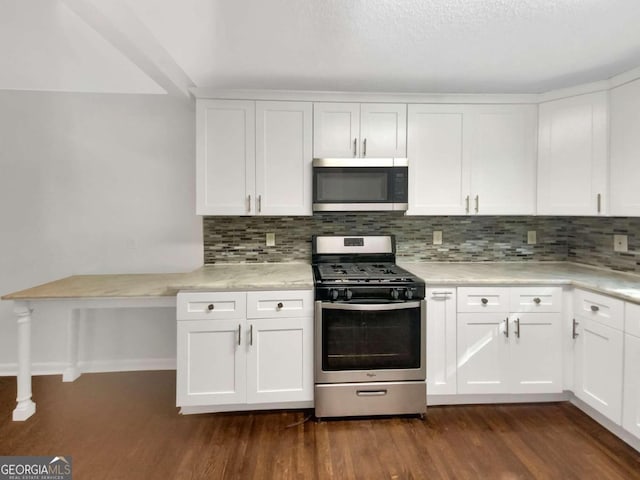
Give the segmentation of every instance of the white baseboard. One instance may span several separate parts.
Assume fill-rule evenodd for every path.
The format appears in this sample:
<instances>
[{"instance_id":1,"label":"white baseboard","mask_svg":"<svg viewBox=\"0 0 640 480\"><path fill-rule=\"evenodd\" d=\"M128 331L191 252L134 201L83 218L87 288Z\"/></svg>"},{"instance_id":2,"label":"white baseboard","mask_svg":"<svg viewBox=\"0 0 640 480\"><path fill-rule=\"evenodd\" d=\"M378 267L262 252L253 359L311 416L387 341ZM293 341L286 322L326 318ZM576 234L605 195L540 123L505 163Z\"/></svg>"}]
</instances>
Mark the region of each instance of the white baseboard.
<instances>
[{"instance_id":1,"label":"white baseboard","mask_svg":"<svg viewBox=\"0 0 640 480\"><path fill-rule=\"evenodd\" d=\"M133 359L115 360L85 361L78 362L78 368L81 373L92 373L115 372L134 371L157 370L176 370L176 358L170 358ZM59 362L36 362L32 364L32 375L62 375L68 366L67 363ZM0 365L0 376L16 376L18 369L17 363L5 363Z\"/></svg>"},{"instance_id":2,"label":"white baseboard","mask_svg":"<svg viewBox=\"0 0 640 480\"><path fill-rule=\"evenodd\" d=\"M570 400L570 402L581 410L598 423L636 450L640 452L640 438L636 437L619 425L612 421L590 406L572 394Z\"/></svg>"},{"instance_id":3,"label":"white baseboard","mask_svg":"<svg viewBox=\"0 0 640 480\"><path fill-rule=\"evenodd\" d=\"M518 403L531 403L568 401L570 397L567 391L562 393L544 394L466 394L444 395L427 395L427 406L448 405L483 404Z\"/></svg>"}]
</instances>

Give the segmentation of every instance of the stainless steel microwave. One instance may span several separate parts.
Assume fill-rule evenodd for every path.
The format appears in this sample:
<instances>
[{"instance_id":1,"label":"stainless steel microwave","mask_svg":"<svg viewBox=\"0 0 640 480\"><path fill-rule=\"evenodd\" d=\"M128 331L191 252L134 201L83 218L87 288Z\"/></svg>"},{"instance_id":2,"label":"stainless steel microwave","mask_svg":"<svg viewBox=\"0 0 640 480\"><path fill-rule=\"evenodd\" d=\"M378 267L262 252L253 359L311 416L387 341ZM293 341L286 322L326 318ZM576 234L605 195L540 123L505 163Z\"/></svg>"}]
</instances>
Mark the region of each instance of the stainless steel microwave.
<instances>
[{"instance_id":1,"label":"stainless steel microwave","mask_svg":"<svg viewBox=\"0 0 640 480\"><path fill-rule=\"evenodd\" d=\"M408 160L404 158L351 158L335 159L313 159L313 211L406 211L408 207Z\"/></svg>"}]
</instances>

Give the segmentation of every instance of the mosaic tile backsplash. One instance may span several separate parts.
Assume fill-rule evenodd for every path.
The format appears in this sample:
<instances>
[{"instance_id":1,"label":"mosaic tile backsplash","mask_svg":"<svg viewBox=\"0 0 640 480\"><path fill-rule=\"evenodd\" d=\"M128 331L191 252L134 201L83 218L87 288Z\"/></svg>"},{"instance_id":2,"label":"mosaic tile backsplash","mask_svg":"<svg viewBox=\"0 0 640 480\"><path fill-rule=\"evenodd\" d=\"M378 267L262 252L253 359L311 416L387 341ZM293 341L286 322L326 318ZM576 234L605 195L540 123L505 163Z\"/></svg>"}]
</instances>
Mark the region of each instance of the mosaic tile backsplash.
<instances>
[{"instance_id":1,"label":"mosaic tile backsplash","mask_svg":"<svg viewBox=\"0 0 640 480\"><path fill-rule=\"evenodd\" d=\"M392 212L346 214L326 213L305 217L204 217L204 262L208 263L309 261L311 256L311 238L312 234L363 235L395 234L397 242L397 257L401 261L573 261L620 270L640 273L640 237L640 218L566 217L525 216L521 217L490 216L464 217L453 216L415 217ZM629 253L613 253L613 233L628 235ZM268 231L276 234L276 247L265 247L265 235ZM432 245L433 230L443 231L443 245ZM537 245L527 245L528 230L537 230Z\"/></svg>"}]
</instances>

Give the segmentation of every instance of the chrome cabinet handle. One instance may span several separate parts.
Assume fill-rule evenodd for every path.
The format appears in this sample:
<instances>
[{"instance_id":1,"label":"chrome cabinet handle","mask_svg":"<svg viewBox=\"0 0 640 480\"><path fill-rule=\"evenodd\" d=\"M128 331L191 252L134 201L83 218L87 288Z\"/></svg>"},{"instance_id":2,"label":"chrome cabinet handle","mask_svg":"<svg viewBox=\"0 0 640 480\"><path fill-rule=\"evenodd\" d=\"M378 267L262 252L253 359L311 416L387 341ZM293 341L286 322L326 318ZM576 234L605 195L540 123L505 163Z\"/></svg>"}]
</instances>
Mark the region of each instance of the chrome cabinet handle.
<instances>
[{"instance_id":1,"label":"chrome cabinet handle","mask_svg":"<svg viewBox=\"0 0 640 480\"><path fill-rule=\"evenodd\" d=\"M363 152L362 156L365 157L366 157L367 147L367 141L366 137L363 141Z\"/></svg>"},{"instance_id":2,"label":"chrome cabinet handle","mask_svg":"<svg viewBox=\"0 0 640 480\"><path fill-rule=\"evenodd\" d=\"M357 155L357 138L354 138L353 143L353 156L356 157Z\"/></svg>"},{"instance_id":3,"label":"chrome cabinet handle","mask_svg":"<svg viewBox=\"0 0 640 480\"><path fill-rule=\"evenodd\" d=\"M241 343L241 324L239 324L238 329L238 344L240 347Z\"/></svg>"},{"instance_id":4,"label":"chrome cabinet handle","mask_svg":"<svg viewBox=\"0 0 640 480\"><path fill-rule=\"evenodd\" d=\"M251 195L248 195L247 202L247 208L248 212L251 212Z\"/></svg>"},{"instance_id":5,"label":"chrome cabinet handle","mask_svg":"<svg viewBox=\"0 0 640 480\"><path fill-rule=\"evenodd\" d=\"M250 346L254 345L253 344L253 324L251 324L250 327Z\"/></svg>"},{"instance_id":6,"label":"chrome cabinet handle","mask_svg":"<svg viewBox=\"0 0 640 480\"><path fill-rule=\"evenodd\" d=\"M214 308L215 308L213 304L209 304L207 308L210 311L214 310Z\"/></svg>"},{"instance_id":7,"label":"chrome cabinet handle","mask_svg":"<svg viewBox=\"0 0 640 480\"><path fill-rule=\"evenodd\" d=\"M592 312L597 312L599 311L599 307L595 305L591 305L591 307L590 308Z\"/></svg>"},{"instance_id":8,"label":"chrome cabinet handle","mask_svg":"<svg viewBox=\"0 0 640 480\"><path fill-rule=\"evenodd\" d=\"M284 306L282 302L279 302L277 305L277 309L279 310L283 308L283 306Z\"/></svg>"},{"instance_id":9,"label":"chrome cabinet handle","mask_svg":"<svg viewBox=\"0 0 640 480\"><path fill-rule=\"evenodd\" d=\"M574 317L572 327L572 338L575 339L580 335L577 332L577 327L579 324Z\"/></svg>"},{"instance_id":10,"label":"chrome cabinet handle","mask_svg":"<svg viewBox=\"0 0 640 480\"><path fill-rule=\"evenodd\" d=\"M476 195L475 198L475 213L478 213L479 211L479 195Z\"/></svg>"},{"instance_id":11,"label":"chrome cabinet handle","mask_svg":"<svg viewBox=\"0 0 640 480\"><path fill-rule=\"evenodd\" d=\"M599 192L597 195L597 213L601 213L601 195Z\"/></svg>"},{"instance_id":12,"label":"chrome cabinet handle","mask_svg":"<svg viewBox=\"0 0 640 480\"><path fill-rule=\"evenodd\" d=\"M257 204L257 209L260 214L261 211L261 195L258 195Z\"/></svg>"},{"instance_id":13,"label":"chrome cabinet handle","mask_svg":"<svg viewBox=\"0 0 640 480\"><path fill-rule=\"evenodd\" d=\"M465 213L467 213L467 215L470 211L470 197L468 194L466 197L466 204Z\"/></svg>"},{"instance_id":14,"label":"chrome cabinet handle","mask_svg":"<svg viewBox=\"0 0 640 480\"><path fill-rule=\"evenodd\" d=\"M533 302L537 305L539 305L541 303L541 299L538 297L537 297L533 299Z\"/></svg>"},{"instance_id":15,"label":"chrome cabinet handle","mask_svg":"<svg viewBox=\"0 0 640 480\"><path fill-rule=\"evenodd\" d=\"M506 338L510 337L509 336L509 319L508 316L505 320L505 328L504 332L503 332Z\"/></svg>"},{"instance_id":16,"label":"chrome cabinet handle","mask_svg":"<svg viewBox=\"0 0 640 480\"><path fill-rule=\"evenodd\" d=\"M454 292L448 291L433 291L432 294L432 296L443 296L450 295Z\"/></svg>"},{"instance_id":17,"label":"chrome cabinet handle","mask_svg":"<svg viewBox=\"0 0 640 480\"><path fill-rule=\"evenodd\" d=\"M488 301L488 299L486 298L481 298L481 302L483 305L487 305Z\"/></svg>"},{"instance_id":18,"label":"chrome cabinet handle","mask_svg":"<svg viewBox=\"0 0 640 480\"><path fill-rule=\"evenodd\" d=\"M516 318L515 325L516 323L516 329L515 334L517 338L520 338L520 322L519 318Z\"/></svg>"}]
</instances>

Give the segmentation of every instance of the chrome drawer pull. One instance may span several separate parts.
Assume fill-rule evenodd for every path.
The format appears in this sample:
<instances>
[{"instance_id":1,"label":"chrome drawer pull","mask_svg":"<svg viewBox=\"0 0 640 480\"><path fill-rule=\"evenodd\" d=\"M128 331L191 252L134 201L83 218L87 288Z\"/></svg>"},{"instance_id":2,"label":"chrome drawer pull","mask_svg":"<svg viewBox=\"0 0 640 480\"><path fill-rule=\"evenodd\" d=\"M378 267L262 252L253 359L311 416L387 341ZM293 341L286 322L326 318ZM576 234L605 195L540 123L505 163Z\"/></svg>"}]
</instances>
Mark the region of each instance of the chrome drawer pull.
<instances>
[{"instance_id":1,"label":"chrome drawer pull","mask_svg":"<svg viewBox=\"0 0 640 480\"><path fill-rule=\"evenodd\" d=\"M487 305L488 303L488 299L486 298L481 298L481 302L483 305Z\"/></svg>"},{"instance_id":2,"label":"chrome drawer pull","mask_svg":"<svg viewBox=\"0 0 640 480\"><path fill-rule=\"evenodd\" d=\"M515 334L517 338L520 338L520 321L518 317L515 322L516 326L516 329Z\"/></svg>"},{"instance_id":3,"label":"chrome drawer pull","mask_svg":"<svg viewBox=\"0 0 640 480\"><path fill-rule=\"evenodd\" d=\"M572 338L575 339L580 335L577 332L577 327L579 324L574 317L572 327Z\"/></svg>"},{"instance_id":4,"label":"chrome drawer pull","mask_svg":"<svg viewBox=\"0 0 640 480\"><path fill-rule=\"evenodd\" d=\"M238 344L240 347L241 343L241 324L239 324L238 329Z\"/></svg>"},{"instance_id":5,"label":"chrome drawer pull","mask_svg":"<svg viewBox=\"0 0 640 480\"><path fill-rule=\"evenodd\" d=\"M505 329L503 332L503 333L508 339L509 335L509 320L508 316L505 320Z\"/></svg>"},{"instance_id":6,"label":"chrome drawer pull","mask_svg":"<svg viewBox=\"0 0 640 480\"><path fill-rule=\"evenodd\" d=\"M533 299L533 302L537 305L539 305L541 303L541 299L537 297Z\"/></svg>"},{"instance_id":7,"label":"chrome drawer pull","mask_svg":"<svg viewBox=\"0 0 640 480\"><path fill-rule=\"evenodd\" d=\"M283 306L284 306L282 302L279 302L277 305L277 309L279 310L283 308Z\"/></svg>"},{"instance_id":8,"label":"chrome drawer pull","mask_svg":"<svg viewBox=\"0 0 640 480\"><path fill-rule=\"evenodd\" d=\"M387 389L382 389L380 390L357 390L356 392L357 396L384 396L388 393Z\"/></svg>"},{"instance_id":9,"label":"chrome drawer pull","mask_svg":"<svg viewBox=\"0 0 640 480\"><path fill-rule=\"evenodd\" d=\"M597 312L599 311L599 307L595 305L591 305L591 307L590 308L592 312Z\"/></svg>"},{"instance_id":10,"label":"chrome drawer pull","mask_svg":"<svg viewBox=\"0 0 640 480\"><path fill-rule=\"evenodd\" d=\"M210 311L214 310L214 308L215 308L213 304L209 304L207 308Z\"/></svg>"}]
</instances>

